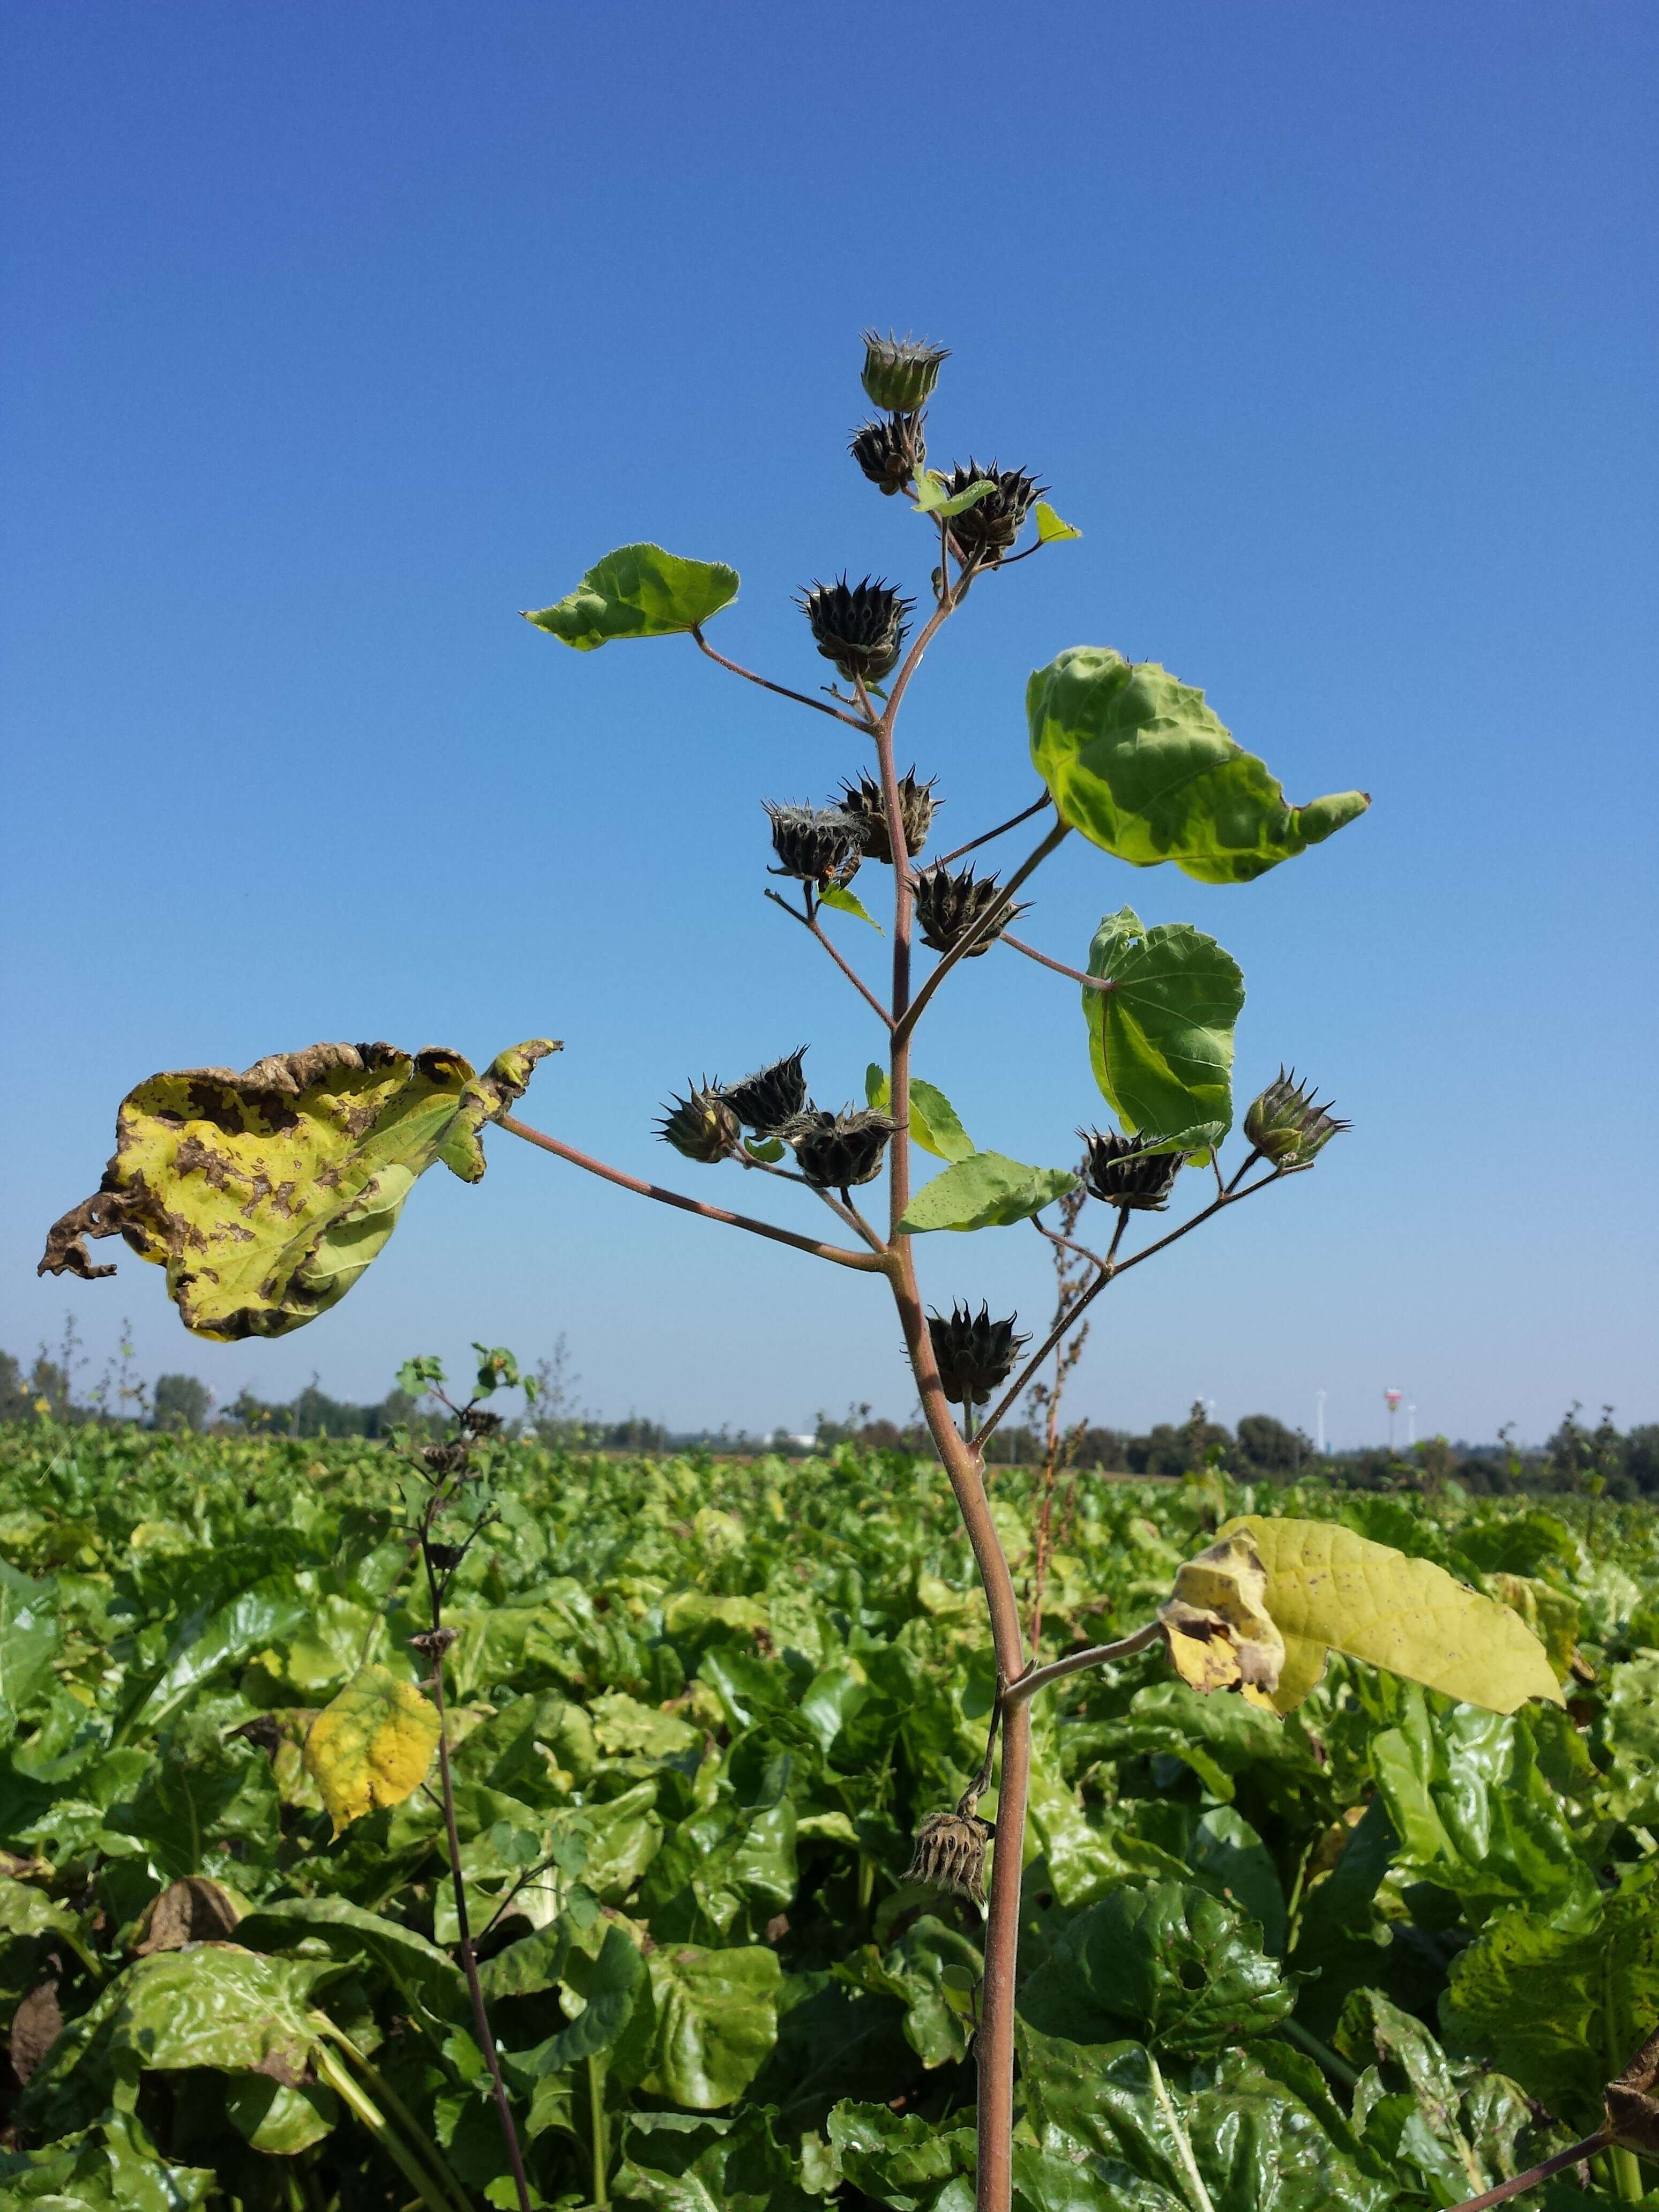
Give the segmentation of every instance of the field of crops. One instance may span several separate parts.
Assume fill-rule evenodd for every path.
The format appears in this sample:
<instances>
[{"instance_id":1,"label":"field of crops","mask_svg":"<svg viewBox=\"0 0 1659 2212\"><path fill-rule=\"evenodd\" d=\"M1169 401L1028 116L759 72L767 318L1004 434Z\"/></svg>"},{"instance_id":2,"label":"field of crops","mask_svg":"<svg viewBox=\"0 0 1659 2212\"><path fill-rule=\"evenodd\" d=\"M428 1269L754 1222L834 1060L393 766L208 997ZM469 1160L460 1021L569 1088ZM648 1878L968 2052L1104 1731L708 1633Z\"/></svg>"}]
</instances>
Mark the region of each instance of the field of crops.
<instances>
[{"instance_id":1,"label":"field of crops","mask_svg":"<svg viewBox=\"0 0 1659 2212\"><path fill-rule=\"evenodd\" d=\"M980 1763L993 1686L979 1595L950 1492L927 1463L854 1451L807 1462L579 1459L501 1446L501 1516L468 1554L446 1616L460 1634L447 1656L461 1859L507 2075L542 2203L642 2203L682 2212L806 2212L820 2203L944 2212L970 2207L977 1907L906 1880L917 1820L956 1800ZM1289 1719L1178 1683L1158 1648L1041 1698L1022 1942L1017 2200L1024 2212L1353 2212L1459 2203L1597 2127L1603 2087L1659 2021L1659 1524L1647 1508L1333 1493L1311 1487L1255 1493L1253 1510L1336 1517L1504 1598L1538 1629L1569 1698L1500 1718L1342 1660ZM57 2212L244 2206L247 2212L446 2212L514 2201L461 1972L441 1805L425 1788L333 1833L302 1750L309 1724L368 1658L416 1680L424 1597L408 1565L395 1464L383 1446L157 1437L39 1424L0 1442L0 1926L9 2043L0 2206ZM1139 1626L1245 1492L1212 1475L1174 1486L1083 1480L1062 1508L1044 1601L1044 1656ZM1623 2149L1547 2182L1524 2204L1658 2203L1659 2167ZM1022 1573L1032 1555L1026 1477L1001 1476L994 1504Z\"/></svg>"}]
</instances>

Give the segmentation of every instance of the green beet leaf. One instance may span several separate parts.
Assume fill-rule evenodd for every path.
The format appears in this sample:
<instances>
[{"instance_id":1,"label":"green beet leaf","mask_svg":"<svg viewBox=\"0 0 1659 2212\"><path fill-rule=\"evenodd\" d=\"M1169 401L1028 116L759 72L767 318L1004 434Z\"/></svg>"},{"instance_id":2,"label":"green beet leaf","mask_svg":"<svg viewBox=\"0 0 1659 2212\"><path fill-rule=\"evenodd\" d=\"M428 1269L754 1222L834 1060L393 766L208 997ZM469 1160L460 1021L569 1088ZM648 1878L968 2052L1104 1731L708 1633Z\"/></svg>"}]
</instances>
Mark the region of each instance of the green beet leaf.
<instances>
[{"instance_id":1,"label":"green beet leaf","mask_svg":"<svg viewBox=\"0 0 1659 2212\"><path fill-rule=\"evenodd\" d=\"M776 2042L780 1966L776 1952L763 1945L731 1949L708 1949L697 1945L677 1944L659 1948L646 1960L647 1978L639 1986L629 2025L611 2063L618 2080L696 2111L715 2110L735 2102L757 2074Z\"/></svg>"},{"instance_id":2,"label":"green beet leaf","mask_svg":"<svg viewBox=\"0 0 1659 2212\"><path fill-rule=\"evenodd\" d=\"M1519 2137L1534 2124L1525 2095L1517 2084L1478 2063L1450 2061L1422 2021L1374 1988L1353 1991L1344 2007L1334 2043L1340 2054L1364 2069L1353 2098L1352 2119L1370 2149L1419 2177L1432 2201L1452 2204L1512 2176L1525 2163L1518 2155Z\"/></svg>"},{"instance_id":3,"label":"green beet leaf","mask_svg":"<svg viewBox=\"0 0 1659 2212\"><path fill-rule=\"evenodd\" d=\"M7 2212L191 2212L222 2199L216 2174L209 2169L175 2164L161 2155L133 2112L111 2112L100 2124L28 2155L0 2155L0 2207Z\"/></svg>"},{"instance_id":4,"label":"green beet leaf","mask_svg":"<svg viewBox=\"0 0 1659 2212\"><path fill-rule=\"evenodd\" d=\"M915 1194L899 1226L900 1233L911 1234L945 1230L964 1231L1011 1224L1033 1215L1076 1187L1077 1176L1068 1170L1032 1168L994 1152L972 1153L953 1164Z\"/></svg>"},{"instance_id":5,"label":"green beet leaf","mask_svg":"<svg viewBox=\"0 0 1659 2212\"><path fill-rule=\"evenodd\" d=\"M1031 755L1063 820L1115 856L1142 866L1170 860L1197 880L1215 884L1245 882L1326 837L1366 810L1369 796L1351 791L1292 807L1263 763L1237 745L1206 703L1202 691L1181 684L1157 664L1130 664L1109 649L1079 646L1032 675L1026 691Z\"/></svg>"},{"instance_id":6,"label":"green beet leaf","mask_svg":"<svg viewBox=\"0 0 1659 2212\"><path fill-rule=\"evenodd\" d=\"M672 556L653 544L641 543L617 548L586 572L580 585L563 599L541 611L527 611L524 618L580 651L592 651L613 640L676 635L701 625L734 599L739 585L737 572L724 563L710 563Z\"/></svg>"},{"instance_id":7,"label":"green beet leaf","mask_svg":"<svg viewBox=\"0 0 1659 2212\"><path fill-rule=\"evenodd\" d=\"M940 2188L957 2177L971 2176L975 2169L975 2138L970 2128L939 2129L919 2114L896 2114L883 2105L842 2102L829 2115L828 2133L844 2178L865 2195L897 2212L923 2212L936 2203Z\"/></svg>"},{"instance_id":8,"label":"green beet leaf","mask_svg":"<svg viewBox=\"0 0 1659 2212\"><path fill-rule=\"evenodd\" d=\"M1082 988L1095 1079L1127 1129L1161 1142L1178 1140L1188 1150L1206 1150L1223 1139L1232 1124L1231 1084L1235 1027L1244 1000L1243 974L1214 939L1188 925L1157 925L1146 930L1132 908L1103 918L1091 945L1087 972L1114 985L1109 992Z\"/></svg>"},{"instance_id":9,"label":"green beet leaf","mask_svg":"<svg viewBox=\"0 0 1659 2212\"><path fill-rule=\"evenodd\" d=\"M1081 2043L1102 2043L1133 2032L1158 2052L1185 2056L1206 2054L1270 2032L1292 2008L1296 1997L1261 1948L1261 1931L1210 1893L1169 1881L1144 1889L1122 1887L1073 1919L1021 1992L1021 2015L1042 2033Z\"/></svg>"},{"instance_id":10,"label":"green beet leaf","mask_svg":"<svg viewBox=\"0 0 1659 2212\"><path fill-rule=\"evenodd\" d=\"M779 2143L769 2109L748 2106L732 2120L671 2113L636 2112L629 2117L623 2158L613 2187L617 2197L660 2209L659 2212L823 2212L822 2196L805 2190L799 2162Z\"/></svg>"},{"instance_id":11,"label":"green beet leaf","mask_svg":"<svg viewBox=\"0 0 1659 2212\"><path fill-rule=\"evenodd\" d=\"M1028 2116L1041 2150L1054 2159L1077 2161L1109 2191L1099 2202L1113 2209L1132 2204L1148 2212L1195 2212L1206 2203L1232 2212L1378 2212L1396 2200L1393 2185L1365 2170L1358 2145L1310 2062L1269 2042L1197 2061L1166 2075L1154 2054L1138 2043L1081 2044L1043 2034L1022 2022L1018 2039ZM1066 2201L1036 2199L1044 2212Z\"/></svg>"},{"instance_id":12,"label":"green beet leaf","mask_svg":"<svg viewBox=\"0 0 1659 2212\"><path fill-rule=\"evenodd\" d=\"M22 1717L38 1693L50 1683L53 1662L61 1648L63 1632L52 1583L39 1583L0 1559L0 1723L9 1738L18 1731Z\"/></svg>"},{"instance_id":13,"label":"green beet leaf","mask_svg":"<svg viewBox=\"0 0 1659 2212\"><path fill-rule=\"evenodd\" d=\"M1601 2124L1603 2087L1623 2069L1659 2022L1659 1869L1650 1862L1626 1871L1620 1886L1570 1917L1516 1908L1501 1913L1453 1963L1449 1986L1441 2000L1441 2031L1449 2051L1491 2060L1579 2133Z\"/></svg>"}]
</instances>

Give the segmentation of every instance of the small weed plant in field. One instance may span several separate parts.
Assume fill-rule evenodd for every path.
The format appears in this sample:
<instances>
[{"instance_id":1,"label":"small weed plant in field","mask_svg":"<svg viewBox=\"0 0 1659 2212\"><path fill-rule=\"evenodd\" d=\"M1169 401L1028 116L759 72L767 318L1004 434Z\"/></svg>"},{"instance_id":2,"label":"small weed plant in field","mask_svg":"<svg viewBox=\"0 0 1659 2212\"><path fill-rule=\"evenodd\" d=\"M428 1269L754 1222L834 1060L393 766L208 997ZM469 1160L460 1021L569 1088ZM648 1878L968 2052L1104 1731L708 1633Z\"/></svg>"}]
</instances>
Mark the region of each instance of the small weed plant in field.
<instances>
[{"instance_id":1,"label":"small weed plant in field","mask_svg":"<svg viewBox=\"0 0 1659 2212\"><path fill-rule=\"evenodd\" d=\"M936 1456L737 1479L705 1463L551 1462L544 1498L487 1403L517 1364L482 1346L474 1394L454 1401L434 1361L411 1361L399 1383L441 1404L450 1428L329 1481L257 1538L218 1486L127 1528L118 1571L103 1490L66 1516L42 1474L6 1587L1 1690L22 1729L6 1909L34 1979L20 1995L18 2203L427 2206L646 2203L795 2212L823 2197L914 2212L1376 2212L1391 2203L1484 2205L1572 2170L1634 2202L1659 2133L1648 1787L1586 1746L1613 1698L1577 1642L1599 1565L1563 1521L1500 1514L1455 1537L1389 1499L1337 1518L1315 1493L1258 1498L1200 1474L1159 1520L1066 1485L1059 1397L1097 1299L1182 1239L1314 1167L1347 1125L1283 1066L1236 1120L1231 1075L1243 977L1213 937L1116 907L1071 961L1030 939L1036 877L1062 853L1241 887L1322 843L1366 809L1358 791L1294 804L1191 685L1101 645L1070 647L1027 682L1031 802L936 852L950 759L901 768L900 714L940 633L1020 564L1080 557L1045 485L1024 467L927 465L927 429L945 349L868 332L852 453L927 581L915 591L830 569L799 587L802 633L829 680L802 690L752 672L709 641L739 581L726 565L627 544L529 621L571 649L675 637L723 675L836 725L842 780L820 804L765 798L774 903L862 1002L878 1056L818 1095L793 1034L741 1081L695 1081L662 1109L660 1139L684 1164L823 1211L808 1229L634 1176L516 1115L550 1038L503 1051L482 1075L454 1050L339 1043L149 1078L124 1099L101 1186L52 1228L42 1268L97 1278L88 1241L115 1236L161 1266L185 1324L214 1339L284 1334L334 1306L375 1257L428 1167L477 1180L489 1126L632 1194L864 1277L892 1310ZM1021 963L1035 1000L1078 1022L1081 1158L1050 1165L981 1146L915 1059L986 957ZM915 1241L1033 1224L1055 1255L1053 1325L921 1294ZM1048 1450L1028 1496L987 1488L987 1448L1033 1389L1044 1392ZM1576 1727L1564 1683L1599 1698ZM213 2081L194 2105L165 2078Z\"/></svg>"}]
</instances>

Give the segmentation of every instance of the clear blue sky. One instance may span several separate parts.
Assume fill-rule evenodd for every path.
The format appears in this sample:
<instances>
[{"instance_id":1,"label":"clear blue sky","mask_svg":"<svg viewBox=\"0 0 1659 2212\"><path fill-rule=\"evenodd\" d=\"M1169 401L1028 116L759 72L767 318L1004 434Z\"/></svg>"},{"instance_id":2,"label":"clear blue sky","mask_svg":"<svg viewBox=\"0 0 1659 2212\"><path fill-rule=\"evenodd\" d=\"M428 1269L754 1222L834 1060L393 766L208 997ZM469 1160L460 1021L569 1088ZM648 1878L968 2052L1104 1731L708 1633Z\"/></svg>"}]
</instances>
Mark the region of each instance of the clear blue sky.
<instances>
[{"instance_id":1,"label":"clear blue sky","mask_svg":"<svg viewBox=\"0 0 1659 2212\"><path fill-rule=\"evenodd\" d=\"M131 1316L141 1365L194 1369L219 1392L380 1394L404 1352L506 1340L532 1358L564 1332L590 1403L691 1422L801 1425L855 1398L902 1415L908 1382L878 1287L618 1194L497 1134L483 1186L429 1176L385 1256L331 1316L279 1344L200 1345L178 1328L158 1273L124 1251L115 1282L35 1281L44 1228L98 1180L122 1092L158 1067L246 1062L323 1037L452 1043L481 1060L521 1036L564 1037L525 1112L637 1172L681 1167L651 1136L658 1102L691 1073L736 1075L808 1036L820 1100L853 1097L872 1042L857 1005L800 933L764 903L764 797L827 798L860 741L723 677L678 641L577 656L520 622L611 546L644 536L743 572L719 641L787 681L820 678L791 591L843 566L926 586L925 533L847 460L863 324L923 330L954 348L933 416L933 454L1030 465L1086 537L983 590L931 659L902 744L942 785L955 843L1029 794L1024 675L1070 643L1111 644L1194 681L1297 797L1364 785L1371 815L1250 888L1215 890L1068 847L1044 877L1030 934L1073 961L1109 908L1212 929L1246 968L1241 1092L1292 1060L1356 1121L1314 1174L1206 1232L1110 1294L1082 1370L1079 1407L1115 1424L1265 1409L1310 1426L1318 1388L1338 1443L1380 1435L1385 1383L1405 1389L1424 1433L1544 1435L1571 1397L1655 1419L1655 232L1659 15L1632 4L772 6L85 3L23 0L7 21L4 689L9 748L0 1343L26 1355L71 1311L98 1359ZM976 963L920 1055L982 1145L1064 1162L1079 1120L1100 1118L1073 987L1000 953ZM1014 1231L932 1242L927 1288L1041 1317L1048 1293L1039 1240Z\"/></svg>"}]
</instances>

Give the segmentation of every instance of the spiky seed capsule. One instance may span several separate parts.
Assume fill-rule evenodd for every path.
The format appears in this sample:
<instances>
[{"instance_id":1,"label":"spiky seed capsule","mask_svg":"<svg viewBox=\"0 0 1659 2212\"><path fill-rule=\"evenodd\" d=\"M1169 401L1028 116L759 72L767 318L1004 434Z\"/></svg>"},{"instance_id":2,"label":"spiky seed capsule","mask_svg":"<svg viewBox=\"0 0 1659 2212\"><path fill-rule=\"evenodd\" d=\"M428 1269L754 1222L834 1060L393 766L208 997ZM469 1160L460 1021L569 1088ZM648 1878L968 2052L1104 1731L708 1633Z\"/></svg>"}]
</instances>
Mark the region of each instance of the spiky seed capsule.
<instances>
[{"instance_id":1,"label":"spiky seed capsule","mask_svg":"<svg viewBox=\"0 0 1659 2212\"><path fill-rule=\"evenodd\" d=\"M764 806L772 825L772 843L780 866L769 871L825 887L831 882L848 882L857 870L863 852L861 828L855 817L837 806L817 810L810 805L769 802Z\"/></svg>"},{"instance_id":2,"label":"spiky seed capsule","mask_svg":"<svg viewBox=\"0 0 1659 2212\"><path fill-rule=\"evenodd\" d=\"M987 1843L994 1833L993 1826L976 1816L947 1810L927 1814L916 1832L912 1863L904 1879L933 1888L963 1895L981 1906L985 1903L984 1871Z\"/></svg>"},{"instance_id":3,"label":"spiky seed capsule","mask_svg":"<svg viewBox=\"0 0 1659 2212\"><path fill-rule=\"evenodd\" d=\"M760 1069L733 1085L715 1085L715 1093L740 1124L762 1136L772 1134L801 1114L808 1103L802 1062L806 1046Z\"/></svg>"},{"instance_id":4,"label":"spiky seed capsule","mask_svg":"<svg viewBox=\"0 0 1659 2212\"><path fill-rule=\"evenodd\" d=\"M464 1547L441 1543L429 1543L427 1547L427 1554L432 1564L441 1571L448 1571L459 1566L464 1556Z\"/></svg>"},{"instance_id":5,"label":"spiky seed capsule","mask_svg":"<svg viewBox=\"0 0 1659 2212\"><path fill-rule=\"evenodd\" d=\"M1022 470L1001 471L995 461L984 467L971 459L966 467L954 468L946 483L946 495L954 497L980 481L991 481L996 488L951 518L949 529L963 559L995 563L1015 544L1031 505L1048 489Z\"/></svg>"},{"instance_id":6,"label":"spiky seed capsule","mask_svg":"<svg viewBox=\"0 0 1659 2212\"><path fill-rule=\"evenodd\" d=\"M1280 1168L1310 1164L1332 1137L1352 1127L1351 1121L1332 1115L1328 1102L1322 1106L1314 1098L1314 1085L1297 1083L1294 1070L1287 1072L1281 1063L1278 1077L1250 1105L1244 1120L1244 1133L1256 1152Z\"/></svg>"},{"instance_id":7,"label":"spiky seed capsule","mask_svg":"<svg viewBox=\"0 0 1659 2212\"><path fill-rule=\"evenodd\" d=\"M848 449L865 477L889 497L902 490L926 459L926 447L921 429L923 411L898 413L864 423L850 438Z\"/></svg>"},{"instance_id":8,"label":"spiky seed capsule","mask_svg":"<svg viewBox=\"0 0 1659 2212\"><path fill-rule=\"evenodd\" d=\"M462 1409L459 1418L462 1427L469 1436L475 1437L487 1437L500 1431L504 1425L504 1416L478 1407L468 1407Z\"/></svg>"},{"instance_id":9,"label":"spiky seed capsule","mask_svg":"<svg viewBox=\"0 0 1659 2212\"><path fill-rule=\"evenodd\" d=\"M1016 905L1000 914L994 927L986 927L990 916L998 912L1005 896L994 874L977 880L970 863L953 874L939 864L918 873L915 886L916 913L924 944L940 952L952 951L960 941L982 933L963 957L980 957L1024 907Z\"/></svg>"},{"instance_id":10,"label":"spiky seed capsule","mask_svg":"<svg viewBox=\"0 0 1659 2212\"><path fill-rule=\"evenodd\" d=\"M864 773L856 783L844 781L840 805L860 823L864 856L890 866L892 860L891 842L889 836L884 793L879 781ZM933 781L918 782L914 767L898 782L900 813L908 856L915 859L925 847L936 805Z\"/></svg>"},{"instance_id":11,"label":"spiky seed capsule","mask_svg":"<svg viewBox=\"0 0 1659 2212\"><path fill-rule=\"evenodd\" d=\"M802 1176L817 1188L843 1189L871 1181L878 1175L896 1124L885 1115L872 1109L847 1109L836 1115L810 1107L776 1133L793 1146Z\"/></svg>"},{"instance_id":12,"label":"spiky seed capsule","mask_svg":"<svg viewBox=\"0 0 1659 2212\"><path fill-rule=\"evenodd\" d=\"M956 1404L986 1403L1011 1372L1018 1352L1030 1339L1015 1332L1016 1314L993 1322L983 1303L977 1316L965 1305L954 1305L949 1318L931 1311L927 1316L930 1340L945 1397Z\"/></svg>"},{"instance_id":13,"label":"spiky seed capsule","mask_svg":"<svg viewBox=\"0 0 1659 2212\"><path fill-rule=\"evenodd\" d=\"M890 332L884 337L873 329L863 332L866 356L861 380L866 395L874 407L890 413L908 414L921 408L934 391L942 362L949 356L949 349L933 347L926 340L898 339Z\"/></svg>"},{"instance_id":14,"label":"spiky seed capsule","mask_svg":"<svg viewBox=\"0 0 1659 2212\"><path fill-rule=\"evenodd\" d=\"M1081 1172L1090 1194L1111 1206L1127 1211L1159 1211L1166 1209L1183 1158L1180 1152L1148 1151L1146 1139L1079 1128L1086 1149Z\"/></svg>"},{"instance_id":15,"label":"spiky seed capsule","mask_svg":"<svg viewBox=\"0 0 1659 2212\"><path fill-rule=\"evenodd\" d=\"M844 680L880 684L896 667L902 650L907 617L915 605L880 579L864 578L857 586L849 586L845 575L829 585L815 582L797 596L797 603L807 617L820 655L831 660Z\"/></svg>"},{"instance_id":16,"label":"spiky seed capsule","mask_svg":"<svg viewBox=\"0 0 1659 2212\"><path fill-rule=\"evenodd\" d=\"M728 1156L741 1135L739 1118L714 1087L706 1085L690 1089L686 1098L675 1097L666 1107L656 1133L686 1158L705 1164L718 1164Z\"/></svg>"}]
</instances>

